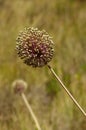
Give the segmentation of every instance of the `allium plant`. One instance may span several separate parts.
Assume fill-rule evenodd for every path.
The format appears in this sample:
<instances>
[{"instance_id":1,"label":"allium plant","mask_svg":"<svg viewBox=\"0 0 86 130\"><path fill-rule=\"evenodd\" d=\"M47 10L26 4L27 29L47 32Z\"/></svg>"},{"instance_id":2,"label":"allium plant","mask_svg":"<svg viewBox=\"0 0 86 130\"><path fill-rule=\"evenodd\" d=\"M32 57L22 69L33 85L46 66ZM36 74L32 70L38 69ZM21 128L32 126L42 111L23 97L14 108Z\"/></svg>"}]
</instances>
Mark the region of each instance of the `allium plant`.
<instances>
[{"instance_id":1,"label":"allium plant","mask_svg":"<svg viewBox=\"0 0 86 130\"><path fill-rule=\"evenodd\" d=\"M54 51L53 46L54 44L47 32L43 30L41 31L36 28L27 28L25 29L23 30L25 31L20 32L17 38L17 42L16 47L17 52L20 58L23 59L24 63L28 65L30 65L34 67L43 67L45 65L47 65L47 66L52 73L54 77L58 80L62 87L70 97L73 101L75 104L80 110L84 115L86 118L86 114L82 108L75 99L72 95L67 88L60 79L50 65L48 65L48 61L49 62L50 62L53 56Z\"/></svg>"},{"instance_id":2,"label":"allium plant","mask_svg":"<svg viewBox=\"0 0 86 130\"><path fill-rule=\"evenodd\" d=\"M15 80L12 84L13 90L14 88L14 93L19 94L20 94L27 108L31 115L31 116L35 123L37 129L40 130L41 130L41 128L37 119L33 111L31 106L28 101L24 93L24 91L25 91L27 87L27 83L24 81L20 79Z\"/></svg>"}]
</instances>

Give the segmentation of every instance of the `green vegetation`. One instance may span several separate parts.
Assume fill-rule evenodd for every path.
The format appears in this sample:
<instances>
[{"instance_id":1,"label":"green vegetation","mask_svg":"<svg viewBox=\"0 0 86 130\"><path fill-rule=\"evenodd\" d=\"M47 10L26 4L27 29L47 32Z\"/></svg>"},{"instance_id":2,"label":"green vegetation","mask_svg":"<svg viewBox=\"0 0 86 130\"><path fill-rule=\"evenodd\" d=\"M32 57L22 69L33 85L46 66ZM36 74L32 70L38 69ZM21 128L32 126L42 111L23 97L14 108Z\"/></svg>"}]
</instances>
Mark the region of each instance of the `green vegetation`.
<instances>
[{"instance_id":1,"label":"green vegetation","mask_svg":"<svg viewBox=\"0 0 86 130\"><path fill-rule=\"evenodd\" d=\"M45 29L53 38L55 45L55 53L53 59L50 63L53 68L54 68L56 72L63 81L70 91L74 96L85 111L86 111L86 51L86 1L84 0L80 1L80 0L37 0L0 0L0 130L34 130L35 126L27 110L24 105L22 100L20 96L13 94L11 83L16 79L24 79L28 84L28 88L26 92L27 97L36 115L43 130L86 130L86 119L64 91L57 82L53 79L52 75L48 70L46 66L42 68L33 68L25 65L18 57L15 50L16 41L15 41L18 34L24 27L38 27L41 31L41 29Z\"/></svg>"}]
</instances>

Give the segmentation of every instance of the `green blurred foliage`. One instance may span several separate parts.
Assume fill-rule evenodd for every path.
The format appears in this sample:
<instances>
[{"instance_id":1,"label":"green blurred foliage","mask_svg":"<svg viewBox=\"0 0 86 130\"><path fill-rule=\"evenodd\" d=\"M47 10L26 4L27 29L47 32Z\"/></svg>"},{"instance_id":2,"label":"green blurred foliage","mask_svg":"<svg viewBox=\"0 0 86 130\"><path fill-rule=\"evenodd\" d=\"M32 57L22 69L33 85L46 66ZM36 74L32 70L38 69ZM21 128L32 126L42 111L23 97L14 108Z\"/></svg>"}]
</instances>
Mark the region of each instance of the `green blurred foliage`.
<instances>
[{"instance_id":1,"label":"green blurred foliage","mask_svg":"<svg viewBox=\"0 0 86 130\"><path fill-rule=\"evenodd\" d=\"M0 129L3 130L7 129L12 130L12 129L17 130L21 129L22 130L36 129L35 128L34 124L23 103L20 97L14 94L13 93L11 85L14 80L19 78L20 79L24 79L28 84L28 88L26 92L28 100L31 104L33 109L34 110L43 129L48 130L86 130L86 122L85 118L75 106L66 94L60 87L59 83L54 79L53 80L52 74L48 71L47 67L39 68L35 69L25 65L22 62L18 57L15 50L16 38L19 32L25 27L31 27L29 26L37 27L40 29L44 29L53 37L55 52L53 59L50 64L54 68L56 72L63 81L82 107L86 110L86 68L86 1L84 0L42 0L0 0Z\"/></svg>"}]
</instances>

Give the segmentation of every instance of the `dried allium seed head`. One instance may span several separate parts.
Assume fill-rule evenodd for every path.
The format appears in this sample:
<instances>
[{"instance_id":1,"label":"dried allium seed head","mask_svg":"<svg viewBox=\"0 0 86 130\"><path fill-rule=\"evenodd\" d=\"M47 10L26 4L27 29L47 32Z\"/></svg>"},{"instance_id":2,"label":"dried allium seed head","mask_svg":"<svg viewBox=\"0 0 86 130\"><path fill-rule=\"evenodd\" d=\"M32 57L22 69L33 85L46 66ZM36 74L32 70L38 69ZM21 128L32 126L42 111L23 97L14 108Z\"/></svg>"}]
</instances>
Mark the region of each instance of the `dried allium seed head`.
<instances>
[{"instance_id":1,"label":"dried allium seed head","mask_svg":"<svg viewBox=\"0 0 86 130\"><path fill-rule=\"evenodd\" d=\"M52 42L51 38L46 31L43 30L41 31L36 28L25 28L25 30L21 32L20 33L17 38L17 42L16 49L18 54L21 59L23 59L24 63L28 65L30 65L34 67L41 67L47 64L52 59L54 50L53 47L53 40Z\"/></svg>"},{"instance_id":2,"label":"dried allium seed head","mask_svg":"<svg viewBox=\"0 0 86 130\"><path fill-rule=\"evenodd\" d=\"M15 93L20 93L20 95L23 91L24 93L24 91L27 87L27 83L24 81L20 79L19 80L15 80L12 85L13 88Z\"/></svg>"}]
</instances>

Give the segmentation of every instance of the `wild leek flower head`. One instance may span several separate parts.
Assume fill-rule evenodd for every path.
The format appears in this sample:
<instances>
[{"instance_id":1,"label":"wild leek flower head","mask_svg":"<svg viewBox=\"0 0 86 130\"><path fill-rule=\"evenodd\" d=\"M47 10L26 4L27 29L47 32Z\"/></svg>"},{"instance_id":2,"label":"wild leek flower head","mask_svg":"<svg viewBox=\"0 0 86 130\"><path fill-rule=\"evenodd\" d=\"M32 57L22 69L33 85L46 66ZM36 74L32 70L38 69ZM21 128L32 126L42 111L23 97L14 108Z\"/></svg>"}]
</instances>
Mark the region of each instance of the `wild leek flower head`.
<instances>
[{"instance_id":1,"label":"wild leek flower head","mask_svg":"<svg viewBox=\"0 0 86 130\"><path fill-rule=\"evenodd\" d=\"M22 60L23 58L23 60L25 64L30 65L34 67L41 67L47 64L52 59L54 50L53 48L53 44L54 44L47 32L44 30L41 31L36 28L30 27L32 28L25 28L24 31L21 31L18 36L16 40L17 41L16 48L18 55Z\"/></svg>"},{"instance_id":2,"label":"wild leek flower head","mask_svg":"<svg viewBox=\"0 0 86 130\"><path fill-rule=\"evenodd\" d=\"M13 87L15 93L19 93L20 94L25 91L25 90L27 87L27 83L24 81L20 79L15 80L12 84L12 88Z\"/></svg>"}]
</instances>

